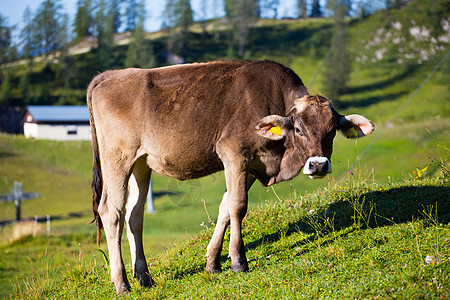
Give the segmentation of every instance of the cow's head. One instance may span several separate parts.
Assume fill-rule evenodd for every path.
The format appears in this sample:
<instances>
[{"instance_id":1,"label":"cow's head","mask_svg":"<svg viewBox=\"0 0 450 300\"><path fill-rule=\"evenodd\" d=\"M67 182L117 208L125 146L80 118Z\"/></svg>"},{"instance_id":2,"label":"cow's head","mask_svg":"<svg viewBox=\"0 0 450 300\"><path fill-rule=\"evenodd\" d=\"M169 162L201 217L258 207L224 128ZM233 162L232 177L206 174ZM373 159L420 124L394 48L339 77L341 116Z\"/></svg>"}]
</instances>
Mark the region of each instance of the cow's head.
<instances>
[{"instance_id":1,"label":"cow's head","mask_svg":"<svg viewBox=\"0 0 450 300\"><path fill-rule=\"evenodd\" d=\"M333 148L333 140L337 130L341 131L347 138L359 138L370 134L374 130L374 126L372 122L364 117L359 115L350 115L344 116L339 114L332 106L331 102L323 96L317 95L307 95L295 101L295 105L287 116L271 115L265 117L257 124L255 128L258 134L268 139L275 140L284 140L286 150L282 159L279 173L271 178L267 184L270 185L285 180L290 180L299 173L303 167L303 173L314 179L323 177L332 171L330 160Z\"/></svg>"}]
</instances>

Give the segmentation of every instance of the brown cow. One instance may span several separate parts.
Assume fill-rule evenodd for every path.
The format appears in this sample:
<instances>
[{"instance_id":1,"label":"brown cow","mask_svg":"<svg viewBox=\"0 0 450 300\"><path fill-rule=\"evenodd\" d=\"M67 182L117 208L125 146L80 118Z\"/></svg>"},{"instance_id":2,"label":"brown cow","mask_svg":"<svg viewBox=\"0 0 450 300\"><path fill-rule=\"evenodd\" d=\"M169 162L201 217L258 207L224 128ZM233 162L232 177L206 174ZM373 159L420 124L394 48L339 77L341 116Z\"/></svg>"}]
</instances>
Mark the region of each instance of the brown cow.
<instances>
[{"instance_id":1,"label":"brown cow","mask_svg":"<svg viewBox=\"0 0 450 300\"><path fill-rule=\"evenodd\" d=\"M330 101L319 95L309 95L300 78L290 69L271 61L218 61L151 69L129 69L104 72L93 79L88 88L87 96L92 134L93 158L93 209L99 232L104 226L110 258L111 276L119 295L130 289L121 254L121 237L125 221L131 251L134 276L142 286L151 286L153 282L148 270L142 244L143 211L152 171L182 180L202 177L221 170L225 172L226 190L221 203L216 227L207 249L206 272L217 272L221 270L220 257L225 229L231 225L229 253L234 271L247 271L248 267L241 231L242 222L247 210L247 192L256 179L266 186L291 179L301 171L312 178L319 178L331 172L330 158L336 130L341 130L347 137L354 138L370 134L375 128L370 121L359 115L341 116L332 106Z\"/></svg>"}]
</instances>

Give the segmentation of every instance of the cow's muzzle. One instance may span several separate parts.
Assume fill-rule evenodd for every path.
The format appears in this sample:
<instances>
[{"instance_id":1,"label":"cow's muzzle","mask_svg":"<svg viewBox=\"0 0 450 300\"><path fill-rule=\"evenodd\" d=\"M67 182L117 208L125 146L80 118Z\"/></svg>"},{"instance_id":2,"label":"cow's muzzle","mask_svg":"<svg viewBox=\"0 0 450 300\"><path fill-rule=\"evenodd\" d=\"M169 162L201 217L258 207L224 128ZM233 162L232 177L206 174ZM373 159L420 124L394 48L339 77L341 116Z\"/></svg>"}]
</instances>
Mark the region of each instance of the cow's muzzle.
<instances>
[{"instance_id":1,"label":"cow's muzzle","mask_svg":"<svg viewBox=\"0 0 450 300\"><path fill-rule=\"evenodd\" d=\"M303 173L308 176L312 179L322 178L323 177L327 174L332 172L332 169L331 164L328 158L326 157L309 157L303 169Z\"/></svg>"}]
</instances>

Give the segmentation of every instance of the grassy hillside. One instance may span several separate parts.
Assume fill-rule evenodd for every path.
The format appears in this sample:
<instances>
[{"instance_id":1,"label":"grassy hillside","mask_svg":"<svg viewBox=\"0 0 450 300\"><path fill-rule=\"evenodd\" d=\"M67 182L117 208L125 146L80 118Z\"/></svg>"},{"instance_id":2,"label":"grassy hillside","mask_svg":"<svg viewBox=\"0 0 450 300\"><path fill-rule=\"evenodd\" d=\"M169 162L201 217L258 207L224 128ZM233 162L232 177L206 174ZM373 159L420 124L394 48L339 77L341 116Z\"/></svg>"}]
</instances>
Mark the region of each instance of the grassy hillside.
<instances>
[{"instance_id":1,"label":"grassy hillside","mask_svg":"<svg viewBox=\"0 0 450 300\"><path fill-rule=\"evenodd\" d=\"M296 297L365 298L445 297L449 291L449 243L449 193L448 180L434 178L446 170L439 161L448 162L448 140L450 133L448 40L450 29L441 20L449 15L447 1L410 1L403 9L379 12L365 19L351 20L346 32L349 42L349 53L353 61L349 93L334 102L341 113L360 113L373 120L377 127L375 134L356 142L336 136L332 160L333 175L315 182L302 176L267 189L257 182L250 191L250 212L244 225L251 270L248 274L232 274L224 251L224 273L212 276L203 273L205 248L213 226L208 221L208 214L215 220L225 186L222 172L196 181L179 182L156 174L152 178L157 213L145 216L144 245L158 286L150 291L143 291L134 283L130 298L197 298L201 296L237 298L241 295L284 298ZM50 215L52 236L45 237L45 223L40 224L43 233L36 238L26 238L10 243L14 226L0 228L0 295L17 297L104 298L114 294L102 256L95 244L95 226L86 224L92 219L90 194L91 152L89 143L27 140L20 136L0 135L0 194L9 193L15 180L23 183L24 191L42 193L42 198L22 202L22 216ZM246 58L276 60L292 68L302 79L311 93L322 93L323 62L333 41L332 23L329 19L309 20L263 20L251 28ZM76 66L70 88L70 101L60 97L63 90L56 78L57 66L52 64L45 70L37 63L30 81L36 84L31 103L83 103L86 85L99 70L96 51L71 57ZM212 33L201 34L193 30L185 58L189 63L227 57L226 30L220 32L218 40ZM19 101L19 82L23 68L13 69L13 101ZM14 204L0 203L0 220L14 218ZM118 48L113 68L122 67L126 45ZM414 180L413 170L429 166L424 176L425 181ZM165 35L152 40L157 52L164 49ZM130 272L128 246L124 240L124 257ZM365 202L366 211L359 216L357 200ZM435 264L425 262L427 256L437 257ZM104 242L100 249L107 250ZM43 90L51 91L41 96Z\"/></svg>"},{"instance_id":2,"label":"grassy hillside","mask_svg":"<svg viewBox=\"0 0 450 300\"><path fill-rule=\"evenodd\" d=\"M289 199L277 200L251 210L244 220L244 235L250 271L244 274L235 274L230 271L230 262L227 258L228 236L226 236L222 259L224 271L219 274L207 274L202 271L206 263L204 255L213 228L204 229L198 236L171 248L166 252L148 259L150 269L157 285L151 289L141 289L133 279L131 292L123 299L164 298L189 299L241 298L245 297L264 299L319 298L440 298L448 296L450 280L450 227L449 178L444 176L428 180L407 181L397 185L369 183L357 185L350 176L345 184L335 185L304 196L292 195ZM78 259L51 258L59 245L51 238L22 241L16 246L20 252L39 243L46 244L49 250L34 259L40 260L44 267L35 279L26 279L26 289L22 291L16 289L12 296L30 299L40 299L50 297L71 299L76 298L102 299L111 297L116 292L109 280L108 267L99 255L74 253ZM56 278L47 270L59 269L61 276Z\"/></svg>"}]
</instances>

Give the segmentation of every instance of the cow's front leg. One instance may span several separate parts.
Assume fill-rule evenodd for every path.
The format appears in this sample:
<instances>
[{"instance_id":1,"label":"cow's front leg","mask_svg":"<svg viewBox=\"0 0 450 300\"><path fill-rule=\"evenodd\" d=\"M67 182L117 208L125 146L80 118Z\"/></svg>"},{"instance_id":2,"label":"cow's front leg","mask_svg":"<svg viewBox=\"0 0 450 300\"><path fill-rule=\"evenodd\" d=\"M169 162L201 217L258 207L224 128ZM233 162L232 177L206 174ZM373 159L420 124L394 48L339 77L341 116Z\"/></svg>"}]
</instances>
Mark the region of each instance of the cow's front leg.
<instances>
[{"instance_id":1,"label":"cow's front leg","mask_svg":"<svg viewBox=\"0 0 450 300\"><path fill-rule=\"evenodd\" d=\"M210 242L207 248L207 263L205 271L211 273L221 272L220 257L223 243L223 239L226 229L230 223L230 213L236 211L236 207L233 206L233 195L228 190L230 184L227 180L227 190L224 194L219 209L219 213L214 232ZM233 226L232 224L231 230L230 255L232 259L232 269L236 271L244 271L248 269L245 253L244 245L242 240L241 231L241 227L242 219L238 221L239 226ZM244 196L241 202L245 203L245 209L242 213L242 218L246 215L245 214L247 203L247 193L251 186L254 182L256 178L251 175L244 175L244 179L247 176ZM233 237L237 237L238 242L233 243ZM233 262L238 261L244 262L246 263L236 264ZM239 250L236 251L231 249L235 249L236 244ZM233 233L233 227L236 232L237 230L237 235ZM241 268L242 264L246 267Z\"/></svg>"},{"instance_id":2,"label":"cow's front leg","mask_svg":"<svg viewBox=\"0 0 450 300\"><path fill-rule=\"evenodd\" d=\"M243 272L248 270L248 263L246 257L244 244L242 236L242 221L247 211L247 205L248 199L247 192L244 188L244 192L235 189L234 193L230 193L230 203L229 209L230 217L230 236L229 255L232 261L231 270L239 272Z\"/></svg>"},{"instance_id":3,"label":"cow's front leg","mask_svg":"<svg viewBox=\"0 0 450 300\"><path fill-rule=\"evenodd\" d=\"M254 178L248 174L243 164L232 164L231 166L225 167L225 173L227 189L227 199L230 222L230 236L229 255L232 261L231 269L234 271L240 272L248 270L248 263L246 257L244 244L242 236L242 221L247 211L248 200L248 196L247 192L254 181Z\"/></svg>"}]
</instances>

